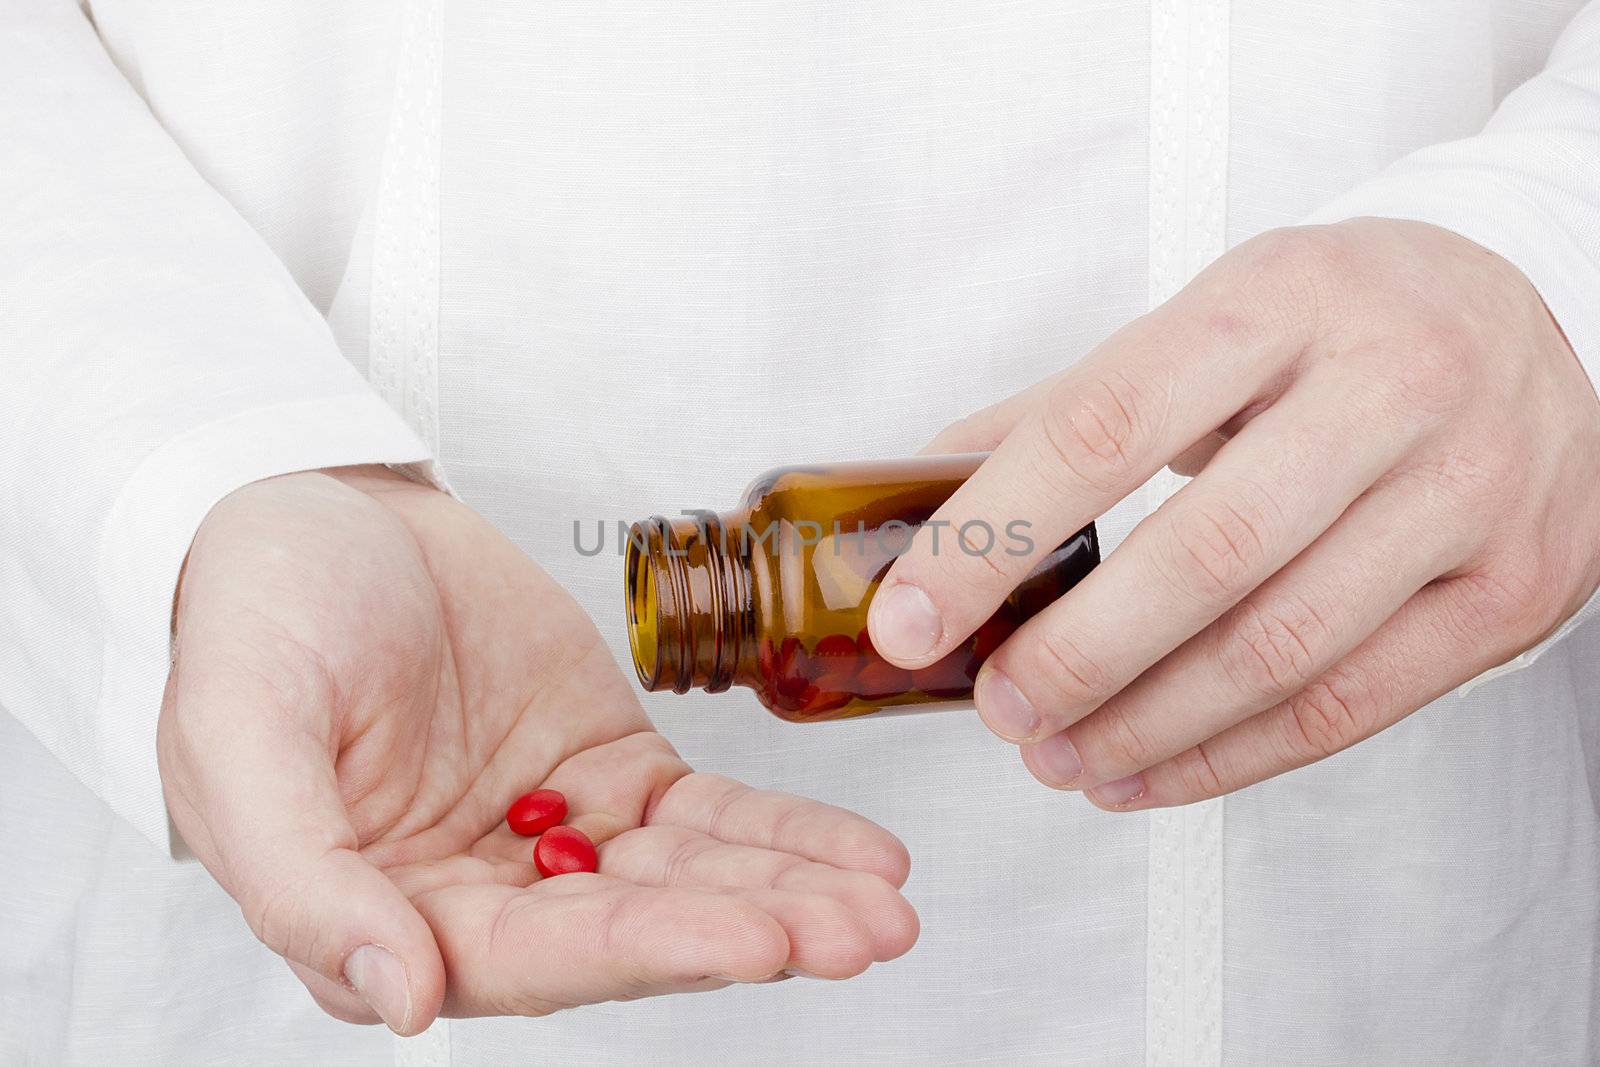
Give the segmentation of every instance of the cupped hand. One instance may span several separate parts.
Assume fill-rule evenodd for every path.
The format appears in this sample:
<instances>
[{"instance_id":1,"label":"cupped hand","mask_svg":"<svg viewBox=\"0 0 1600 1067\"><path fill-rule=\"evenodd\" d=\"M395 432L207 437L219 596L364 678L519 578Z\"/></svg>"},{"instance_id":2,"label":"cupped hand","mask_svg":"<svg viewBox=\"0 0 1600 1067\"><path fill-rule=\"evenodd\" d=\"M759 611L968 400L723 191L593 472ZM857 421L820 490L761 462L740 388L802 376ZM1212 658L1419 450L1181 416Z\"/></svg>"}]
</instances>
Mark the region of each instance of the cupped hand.
<instances>
[{"instance_id":1,"label":"cupped hand","mask_svg":"<svg viewBox=\"0 0 1600 1067\"><path fill-rule=\"evenodd\" d=\"M843 979L906 951L918 935L915 914L897 891L909 869L904 847L887 831L842 809L692 771L651 726L593 625L569 596L487 522L453 498L381 468L349 468L255 482L218 503L201 526L187 560L175 612L175 657L159 727L159 760L171 818L185 841L240 906L255 935L284 958L331 1015L417 1033L437 1015L544 1014L572 1005L771 980L792 973ZM540 879L531 863L533 841L512 834L502 820L509 801L539 786L564 792L575 824L599 844L599 872Z\"/></svg>"},{"instance_id":2,"label":"cupped hand","mask_svg":"<svg viewBox=\"0 0 1600 1067\"><path fill-rule=\"evenodd\" d=\"M1026 521L1041 552L1106 511L1165 466L1196 477L1139 524L1087 579L1017 631L987 662L975 684L977 709L994 733L1021 746L1023 763L1047 785L1084 790L1097 805L1120 810L1184 803L1228 792L1340 751L1539 642L1579 609L1600 581L1600 403L1580 364L1530 283L1506 261L1453 233L1422 224L1361 218L1341 225L1273 231L1226 254L1173 299L1114 335L1077 366L944 431L932 450L995 452L933 519L952 528ZM1040 556L936 550L921 536L888 573L870 614L876 649L906 668L934 661L977 628Z\"/></svg>"}]
</instances>

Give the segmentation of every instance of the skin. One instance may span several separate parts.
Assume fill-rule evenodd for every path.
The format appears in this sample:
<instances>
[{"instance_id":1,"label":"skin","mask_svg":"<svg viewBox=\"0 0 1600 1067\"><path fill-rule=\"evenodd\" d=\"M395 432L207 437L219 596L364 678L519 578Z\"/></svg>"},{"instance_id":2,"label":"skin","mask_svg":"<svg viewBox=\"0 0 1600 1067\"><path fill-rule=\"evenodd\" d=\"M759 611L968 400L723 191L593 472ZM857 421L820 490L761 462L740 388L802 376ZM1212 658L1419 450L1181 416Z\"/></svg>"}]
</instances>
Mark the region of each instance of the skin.
<instances>
[{"instance_id":1,"label":"skin","mask_svg":"<svg viewBox=\"0 0 1600 1067\"><path fill-rule=\"evenodd\" d=\"M159 763L171 817L182 838L239 905L253 932L288 963L330 1015L416 1034L438 1015L543 1015L571 1005L775 980L793 973L841 979L908 951L918 934L916 915L898 891L909 871L906 850L889 832L845 810L692 771L651 725L593 625L566 593L486 521L455 499L381 468L351 468L266 479L231 494L206 517L189 554L175 607L175 659L159 724ZM544 786L565 793L574 824L599 844L599 872L540 880L531 863L533 842L504 827L504 810L519 794Z\"/></svg>"},{"instance_id":2,"label":"skin","mask_svg":"<svg viewBox=\"0 0 1600 1067\"><path fill-rule=\"evenodd\" d=\"M1326 757L1368 737L1551 634L1600 584L1600 401L1564 337L1526 278L1504 260L1451 232L1418 223L1359 218L1336 226L1274 230L1227 253L1170 301L1112 336L1078 365L943 431L931 451L994 451L979 471L933 518L948 523L1029 521L1040 549L1054 545L1167 467L1195 478L1153 513L1080 585L1017 631L987 662L975 685L978 712L1039 780L1115 811L1176 805L1224 794ZM933 550L921 537L888 573L869 618L876 648L900 666L917 667L941 657L985 620L1039 558Z\"/></svg>"}]
</instances>

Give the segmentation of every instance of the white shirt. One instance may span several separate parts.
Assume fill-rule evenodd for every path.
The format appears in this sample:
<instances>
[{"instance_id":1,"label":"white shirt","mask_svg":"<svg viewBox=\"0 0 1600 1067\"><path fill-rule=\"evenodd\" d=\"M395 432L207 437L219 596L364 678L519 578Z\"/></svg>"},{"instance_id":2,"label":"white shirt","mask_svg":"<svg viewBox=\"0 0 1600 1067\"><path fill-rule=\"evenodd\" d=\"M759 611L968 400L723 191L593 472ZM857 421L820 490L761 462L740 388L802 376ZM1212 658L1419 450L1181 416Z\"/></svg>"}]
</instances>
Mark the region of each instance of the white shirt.
<instances>
[{"instance_id":1,"label":"white shirt","mask_svg":"<svg viewBox=\"0 0 1600 1067\"><path fill-rule=\"evenodd\" d=\"M1600 5L1567 0L1124 0L688 0L94 2L0 0L0 971L0 1062L1103 1063L1595 1062L1600 1051L1600 629L1577 618L1541 647L1343 755L1219 801L1175 811L1113 816L1037 785L970 714L793 727L767 717L748 694L650 698L655 722L697 766L856 808L907 840L924 935L912 954L844 984L803 981L515 1019L445 1022L410 1043L327 1019L169 833L153 753L173 583L194 528L222 494L271 473L357 462L413 463L448 482L575 593L622 654L619 560L575 551L572 523L733 504L748 478L776 463L910 453L945 422L1065 366L1231 245L1272 226L1369 213L1436 221L1502 253L1531 277L1592 374L1600 369ZM1160 477L1101 521L1112 546L1173 486Z\"/></svg>"}]
</instances>

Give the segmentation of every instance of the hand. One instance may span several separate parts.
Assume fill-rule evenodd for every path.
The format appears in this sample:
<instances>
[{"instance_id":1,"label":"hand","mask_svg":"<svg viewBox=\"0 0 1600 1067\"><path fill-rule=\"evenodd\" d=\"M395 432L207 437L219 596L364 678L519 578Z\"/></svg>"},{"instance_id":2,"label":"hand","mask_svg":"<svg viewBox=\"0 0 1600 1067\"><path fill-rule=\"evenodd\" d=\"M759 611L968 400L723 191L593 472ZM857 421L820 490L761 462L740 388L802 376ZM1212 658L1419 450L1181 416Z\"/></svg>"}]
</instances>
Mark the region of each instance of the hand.
<instances>
[{"instance_id":1,"label":"hand","mask_svg":"<svg viewBox=\"0 0 1600 1067\"><path fill-rule=\"evenodd\" d=\"M1021 518L1042 551L1104 512L1165 465L1196 478L1142 522L1084 582L1017 631L990 659L976 682L976 706L991 730L1018 745L1032 774L1053 787L1083 789L1098 806L1122 810L1184 803L1228 792L1327 756L1367 737L1548 635L1595 591L1600 572L1600 403L1575 356L1527 280L1505 261L1459 236L1425 224L1363 219L1333 226L1274 231L1230 251L1167 304L1127 326L1075 367L944 431L931 448L995 453L935 517L955 529L977 519L998 530ZM902 667L929 663L973 631L1039 558L933 550L920 536L888 574L870 615L875 647Z\"/></svg>"},{"instance_id":2,"label":"hand","mask_svg":"<svg viewBox=\"0 0 1600 1067\"><path fill-rule=\"evenodd\" d=\"M448 496L377 468L353 468L270 479L241 489L214 507L193 541L176 606L176 657L159 726L159 759L170 815L185 841L240 906L255 935L286 959L321 1005L342 1020L386 1023L404 1035L424 1029L436 1015L545 1014L570 1005L769 980L793 971L840 979L907 951L918 933L915 915L897 891L909 868L904 847L884 829L837 808L692 772L650 724L589 619L556 584L477 514ZM505 807L524 791L547 786L566 793L573 823L600 844L600 872L539 880L531 864L532 844L503 825Z\"/></svg>"}]
</instances>

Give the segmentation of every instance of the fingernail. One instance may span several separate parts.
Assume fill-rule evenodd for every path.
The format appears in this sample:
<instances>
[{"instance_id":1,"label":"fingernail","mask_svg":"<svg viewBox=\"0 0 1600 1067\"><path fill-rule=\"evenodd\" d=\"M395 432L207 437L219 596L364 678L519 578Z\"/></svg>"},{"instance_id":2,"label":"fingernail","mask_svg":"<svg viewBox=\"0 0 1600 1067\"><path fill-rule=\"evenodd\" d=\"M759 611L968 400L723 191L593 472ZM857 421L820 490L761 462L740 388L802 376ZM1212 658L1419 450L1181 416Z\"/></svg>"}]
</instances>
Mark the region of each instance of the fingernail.
<instances>
[{"instance_id":1,"label":"fingernail","mask_svg":"<svg viewBox=\"0 0 1600 1067\"><path fill-rule=\"evenodd\" d=\"M1138 773L1086 790L1086 795L1096 803L1108 807L1123 807L1144 796L1145 784L1141 774Z\"/></svg>"},{"instance_id":2,"label":"fingernail","mask_svg":"<svg viewBox=\"0 0 1600 1067\"><path fill-rule=\"evenodd\" d=\"M980 716L992 731L1008 741L1019 742L1030 739L1039 730L1040 718L1031 704L1005 673L996 668L980 673L974 699Z\"/></svg>"},{"instance_id":3,"label":"fingernail","mask_svg":"<svg viewBox=\"0 0 1600 1067\"><path fill-rule=\"evenodd\" d=\"M344 980L390 1028L398 1033L407 1026L411 1009L410 996L405 967L394 954L377 945L367 944L359 947L350 953L344 964Z\"/></svg>"},{"instance_id":4,"label":"fingernail","mask_svg":"<svg viewBox=\"0 0 1600 1067\"><path fill-rule=\"evenodd\" d=\"M891 587L876 598L873 637L875 648L890 658L904 660L916 660L924 657L934 649L942 634L942 622L935 607L927 595L915 585L901 583Z\"/></svg>"},{"instance_id":5,"label":"fingernail","mask_svg":"<svg viewBox=\"0 0 1600 1067\"><path fill-rule=\"evenodd\" d=\"M1032 747L1034 765L1040 776L1049 784L1060 787L1070 787L1083 771L1083 765L1077 751L1065 732L1060 732L1044 739Z\"/></svg>"}]
</instances>

